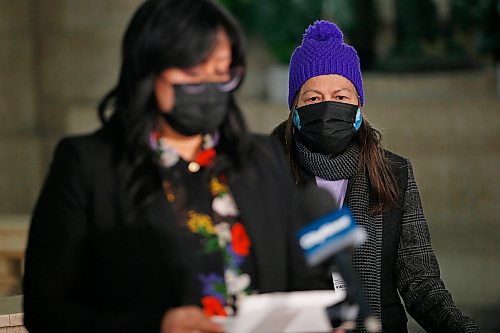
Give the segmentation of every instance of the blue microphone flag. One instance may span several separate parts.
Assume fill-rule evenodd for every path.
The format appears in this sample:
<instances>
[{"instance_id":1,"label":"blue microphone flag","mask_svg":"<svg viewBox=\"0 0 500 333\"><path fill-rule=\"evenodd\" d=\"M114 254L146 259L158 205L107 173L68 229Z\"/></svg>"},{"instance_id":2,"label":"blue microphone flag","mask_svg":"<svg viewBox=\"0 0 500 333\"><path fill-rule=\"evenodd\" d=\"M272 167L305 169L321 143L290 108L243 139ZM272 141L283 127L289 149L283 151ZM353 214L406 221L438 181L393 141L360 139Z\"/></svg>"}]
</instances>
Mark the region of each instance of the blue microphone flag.
<instances>
[{"instance_id":1,"label":"blue microphone flag","mask_svg":"<svg viewBox=\"0 0 500 333\"><path fill-rule=\"evenodd\" d=\"M314 266L324 261L333 255L347 248L362 244L366 238L365 232L356 224L352 215L349 209L345 207L344 208L334 211L322 216L306 226L300 229L297 234L300 246L303 249L306 261L310 266Z\"/></svg>"}]
</instances>

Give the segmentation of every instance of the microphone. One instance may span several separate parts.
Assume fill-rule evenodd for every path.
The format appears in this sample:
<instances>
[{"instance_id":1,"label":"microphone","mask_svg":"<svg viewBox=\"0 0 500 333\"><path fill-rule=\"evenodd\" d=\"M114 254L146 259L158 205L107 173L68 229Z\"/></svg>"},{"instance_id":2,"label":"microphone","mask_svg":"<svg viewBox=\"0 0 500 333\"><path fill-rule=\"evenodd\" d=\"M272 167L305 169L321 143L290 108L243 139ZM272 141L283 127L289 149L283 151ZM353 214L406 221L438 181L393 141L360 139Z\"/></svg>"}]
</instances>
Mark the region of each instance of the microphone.
<instances>
[{"instance_id":1,"label":"microphone","mask_svg":"<svg viewBox=\"0 0 500 333\"><path fill-rule=\"evenodd\" d=\"M307 264L311 266L326 264L330 275L338 271L344 279L346 287L346 301L327 308L327 312L334 327L342 327L348 329L354 329L356 325L355 321L358 314L368 332L381 332L381 323L372 313L370 307L362 289L362 285L359 276L352 266L351 259L351 250L358 245L362 244L366 239L366 232L356 224L349 208L338 209L336 202L329 192L314 185L305 188L301 193L301 214L305 221L312 221L297 232L299 243L304 253Z\"/></svg>"}]
</instances>

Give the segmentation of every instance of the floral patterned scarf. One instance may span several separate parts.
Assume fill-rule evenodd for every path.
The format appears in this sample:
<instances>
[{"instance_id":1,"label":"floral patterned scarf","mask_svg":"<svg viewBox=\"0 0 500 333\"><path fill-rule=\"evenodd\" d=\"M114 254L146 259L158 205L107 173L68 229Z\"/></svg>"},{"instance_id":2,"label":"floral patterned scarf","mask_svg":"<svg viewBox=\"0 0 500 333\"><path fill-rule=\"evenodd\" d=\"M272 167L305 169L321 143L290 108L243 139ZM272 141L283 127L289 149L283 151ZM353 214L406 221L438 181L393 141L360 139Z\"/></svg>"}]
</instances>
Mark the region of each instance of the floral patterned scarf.
<instances>
[{"instance_id":1,"label":"floral patterned scarf","mask_svg":"<svg viewBox=\"0 0 500 333\"><path fill-rule=\"evenodd\" d=\"M251 243L244 225L241 221L239 211L224 174L217 175L209 174L209 188L211 200L210 213L197 211L188 205L178 209L180 202L187 202L186 193L181 186L176 185L167 177L163 177L163 186L167 200L172 206L181 220L185 220L185 226L193 234L197 236L201 256L221 256L223 267L212 270L205 267L197 276L201 288L200 303L206 315L211 316L216 315L221 316L234 315L239 298L252 293L250 275L244 272L243 266L250 253ZM195 173L212 166L217 154L215 147L218 137L211 135L205 135L201 149L194 160L188 163L187 172ZM180 160L178 153L156 132L152 132L151 137L151 147L158 155L160 163L163 168L173 168Z\"/></svg>"}]
</instances>

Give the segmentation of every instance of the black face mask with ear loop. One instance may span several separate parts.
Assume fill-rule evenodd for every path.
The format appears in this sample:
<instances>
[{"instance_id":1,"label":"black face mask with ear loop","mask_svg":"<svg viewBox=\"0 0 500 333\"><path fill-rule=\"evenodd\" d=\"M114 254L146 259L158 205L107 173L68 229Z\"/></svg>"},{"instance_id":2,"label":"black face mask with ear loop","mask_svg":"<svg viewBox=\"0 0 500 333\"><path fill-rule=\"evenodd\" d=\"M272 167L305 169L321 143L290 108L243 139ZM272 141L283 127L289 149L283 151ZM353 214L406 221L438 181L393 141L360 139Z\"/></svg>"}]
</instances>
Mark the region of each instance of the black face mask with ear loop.
<instances>
[{"instance_id":1,"label":"black face mask with ear loop","mask_svg":"<svg viewBox=\"0 0 500 333\"><path fill-rule=\"evenodd\" d=\"M305 145L312 151L327 155L337 155L346 149L353 139L354 135L361 125L361 115L358 106L350 104L329 101L308 105L294 109L294 123L299 132L301 138Z\"/></svg>"},{"instance_id":2,"label":"black face mask with ear loop","mask_svg":"<svg viewBox=\"0 0 500 333\"><path fill-rule=\"evenodd\" d=\"M217 130L224 120L227 114L230 97L230 92L223 91L220 84L216 83L205 83L192 85L188 84L182 85L174 85L175 104L172 110L166 113L162 113L165 119L174 130L183 135L190 136L200 134L212 133Z\"/></svg>"}]
</instances>

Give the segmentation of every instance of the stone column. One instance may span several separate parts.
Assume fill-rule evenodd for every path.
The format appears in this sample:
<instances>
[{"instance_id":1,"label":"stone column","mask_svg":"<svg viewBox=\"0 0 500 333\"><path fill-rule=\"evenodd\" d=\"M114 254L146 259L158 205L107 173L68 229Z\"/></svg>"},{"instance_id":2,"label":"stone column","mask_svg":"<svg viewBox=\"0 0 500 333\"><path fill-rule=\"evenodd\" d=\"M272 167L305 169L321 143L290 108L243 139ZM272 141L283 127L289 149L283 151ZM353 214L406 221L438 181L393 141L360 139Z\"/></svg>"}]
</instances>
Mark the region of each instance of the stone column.
<instances>
[{"instance_id":1,"label":"stone column","mask_svg":"<svg viewBox=\"0 0 500 333\"><path fill-rule=\"evenodd\" d=\"M63 135L84 132L98 126L95 108L100 99L116 82L120 60L120 46L123 33L127 23L140 0L103 0L99 1L77 0L0 0L0 97L0 189L0 213L26 213L31 211L48 168L55 144Z\"/></svg>"},{"instance_id":2,"label":"stone column","mask_svg":"<svg viewBox=\"0 0 500 333\"><path fill-rule=\"evenodd\" d=\"M11 1L7 0L0 0L0 55L0 199L0 213L15 213L29 210L35 198L34 190L39 186L40 147L36 138L38 120L37 107L36 79L35 70L36 66L33 35L32 1L28 0Z\"/></svg>"}]
</instances>

